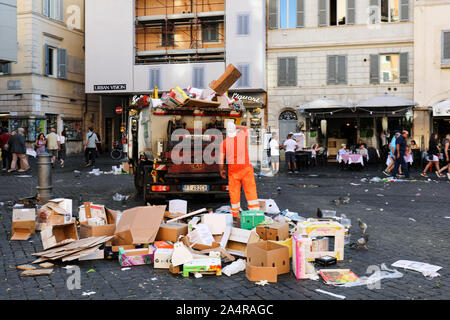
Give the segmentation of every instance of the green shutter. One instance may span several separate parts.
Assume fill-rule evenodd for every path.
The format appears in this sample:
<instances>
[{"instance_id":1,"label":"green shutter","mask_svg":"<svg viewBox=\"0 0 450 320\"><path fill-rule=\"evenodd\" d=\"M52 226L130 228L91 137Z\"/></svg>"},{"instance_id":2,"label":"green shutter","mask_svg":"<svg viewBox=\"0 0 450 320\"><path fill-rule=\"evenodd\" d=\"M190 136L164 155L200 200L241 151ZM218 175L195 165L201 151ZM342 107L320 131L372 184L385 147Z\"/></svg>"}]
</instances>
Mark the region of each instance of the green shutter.
<instances>
[{"instance_id":1,"label":"green shutter","mask_svg":"<svg viewBox=\"0 0 450 320\"><path fill-rule=\"evenodd\" d=\"M400 0L400 21L409 21L410 13L410 7L409 0Z\"/></svg>"},{"instance_id":2,"label":"green shutter","mask_svg":"<svg viewBox=\"0 0 450 320\"><path fill-rule=\"evenodd\" d=\"M297 86L297 58L295 57L290 57L288 58L287 59L288 63L287 64L287 81L289 86Z\"/></svg>"},{"instance_id":3,"label":"green shutter","mask_svg":"<svg viewBox=\"0 0 450 320\"><path fill-rule=\"evenodd\" d=\"M443 31L442 34L442 63L450 63L450 31Z\"/></svg>"},{"instance_id":4,"label":"green shutter","mask_svg":"<svg viewBox=\"0 0 450 320\"><path fill-rule=\"evenodd\" d=\"M336 84L337 80L336 70L337 70L336 66L337 62L337 57L333 55L329 56L327 56L327 83L328 85L332 85Z\"/></svg>"},{"instance_id":5,"label":"green shutter","mask_svg":"<svg viewBox=\"0 0 450 320\"><path fill-rule=\"evenodd\" d=\"M50 71L49 58L49 45L45 44L44 48L45 52L44 54L45 58L44 65L44 73L45 75L49 75Z\"/></svg>"},{"instance_id":6,"label":"green shutter","mask_svg":"<svg viewBox=\"0 0 450 320\"><path fill-rule=\"evenodd\" d=\"M356 0L347 0L347 11L346 24L355 24L356 14L356 10L355 6L356 4Z\"/></svg>"},{"instance_id":7,"label":"green shutter","mask_svg":"<svg viewBox=\"0 0 450 320\"><path fill-rule=\"evenodd\" d=\"M269 0L269 29L277 29L278 27L278 4L277 6L278 0Z\"/></svg>"},{"instance_id":8,"label":"green shutter","mask_svg":"<svg viewBox=\"0 0 450 320\"><path fill-rule=\"evenodd\" d=\"M297 27L305 27L305 23L304 0L297 0Z\"/></svg>"},{"instance_id":9,"label":"green shutter","mask_svg":"<svg viewBox=\"0 0 450 320\"><path fill-rule=\"evenodd\" d=\"M408 65L409 67L408 58L408 53L400 53L400 83L408 83L409 79L408 72Z\"/></svg>"},{"instance_id":10,"label":"green shutter","mask_svg":"<svg viewBox=\"0 0 450 320\"><path fill-rule=\"evenodd\" d=\"M57 57L58 63L57 61L58 67L58 78L66 79L67 75L67 56L66 49L62 49L58 48L57 53Z\"/></svg>"},{"instance_id":11,"label":"green shutter","mask_svg":"<svg viewBox=\"0 0 450 320\"><path fill-rule=\"evenodd\" d=\"M346 84L347 82L347 56L342 56L344 55L340 56L337 56L337 84Z\"/></svg>"},{"instance_id":12,"label":"green shutter","mask_svg":"<svg viewBox=\"0 0 450 320\"><path fill-rule=\"evenodd\" d=\"M370 55L370 83L373 84L379 84L380 82L380 76L379 59L380 59L378 54L374 55Z\"/></svg>"},{"instance_id":13,"label":"green shutter","mask_svg":"<svg viewBox=\"0 0 450 320\"><path fill-rule=\"evenodd\" d=\"M286 86L287 84L287 58L278 58L278 86Z\"/></svg>"},{"instance_id":14,"label":"green shutter","mask_svg":"<svg viewBox=\"0 0 450 320\"><path fill-rule=\"evenodd\" d=\"M319 19L319 26L328 26L328 4L328 0L318 0L319 2L319 8L318 6L319 13L318 11Z\"/></svg>"}]
</instances>

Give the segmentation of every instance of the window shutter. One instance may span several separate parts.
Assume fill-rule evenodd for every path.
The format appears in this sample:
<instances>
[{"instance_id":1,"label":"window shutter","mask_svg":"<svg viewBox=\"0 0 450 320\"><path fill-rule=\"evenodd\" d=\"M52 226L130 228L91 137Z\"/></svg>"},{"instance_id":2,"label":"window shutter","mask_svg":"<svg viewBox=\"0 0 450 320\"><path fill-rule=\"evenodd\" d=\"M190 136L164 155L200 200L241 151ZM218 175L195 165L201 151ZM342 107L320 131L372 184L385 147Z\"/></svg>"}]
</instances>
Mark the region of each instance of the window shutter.
<instances>
[{"instance_id":1,"label":"window shutter","mask_svg":"<svg viewBox=\"0 0 450 320\"><path fill-rule=\"evenodd\" d=\"M195 88L197 88L201 89L205 88L204 81L204 68L202 67L194 67L193 70L193 83Z\"/></svg>"},{"instance_id":2,"label":"window shutter","mask_svg":"<svg viewBox=\"0 0 450 320\"><path fill-rule=\"evenodd\" d=\"M44 51L45 49L45 56L44 67L44 71L45 75L49 75L50 71L49 58L49 45L45 44Z\"/></svg>"},{"instance_id":3,"label":"window shutter","mask_svg":"<svg viewBox=\"0 0 450 320\"><path fill-rule=\"evenodd\" d=\"M249 65L240 65L239 64L238 69L242 74L242 75L239 79L237 85L237 87L248 87L250 86L249 75Z\"/></svg>"},{"instance_id":4,"label":"window shutter","mask_svg":"<svg viewBox=\"0 0 450 320\"><path fill-rule=\"evenodd\" d=\"M237 34L240 35L248 35L249 33L249 16L247 15L238 15L237 18Z\"/></svg>"},{"instance_id":5,"label":"window shutter","mask_svg":"<svg viewBox=\"0 0 450 320\"><path fill-rule=\"evenodd\" d=\"M337 62L336 56L327 56L327 82L329 85L336 84L337 82L337 77L336 72L337 68L336 67Z\"/></svg>"},{"instance_id":6,"label":"window shutter","mask_svg":"<svg viewBox=\"0 0 450 320\"><path fill-rule=\"evenodd\" d=\"M51 0L43 0L43 15L48 17L49 15L49 1Z\"/></svg>"},{"instance_id":7,"label":"window shutter","mask_svg":"<svg viewBox=\"0 0 450 320\"><path fill-rule=\"evenodd\" d=\"M379 63L379 55L370 55L370 83L373 84L379 84L380 80Z\"/></svg>"},{"instance_id":8,"label":"window shutter","mask_svg":"<svg viewBox=\"0 0 450 320\"><path fill-rule=\"evenodd\" d=\"M408 83L409 79L408 74L408 64L409 66L408 59L408 53L400 53L400 83Z\"/></svg>"},{"instance_id":9,"label":"window shutter","mask_svg":"<svg viewBox=\"0 0 450 320\"><path fill-rule=\"evenodd\" d=\"M370 11L369 18L371 23L373 24L380 23L380 16L381 12L380 7L380 0L370 0Z\"/></svg>"},{"instance_id":10,"label":"window shutter","mask_svg":"<svg viewBox=\"0 0 450 320\"><path fill-rule=\"evenodd\" d=\"M287 84L287 58L278 58L278 86L286 86Z\"/></svg>"},{"instance_id":11,"label":"window shutter","mask_svg":"<svg viewBox=\"0 0 450 320\"><path fill-rule=\"evenodd\" d=\"M444 31L442 34L442 61L446 63L450 63L450 31Z\"/></svg>"},{"instance_id":12,"label":"window shutter","mask_svg":"<svg viewBox=\"0 0 450 320\"><path fill-rule=\"evenodd\" d=\"M328 26L328 4L328 0L319 0L319 26Z\"/></svg>"},{"instance_id":13,"label":"window shutter","mask_svg":"<svg viewBox=\"0 0 450 320\"><path fill-rule=\"evenodd\" d=\"M410 11L410 7L409 0L400 0L400 21L409 21Z\"/></svg>"},{"instance_id":14,"label":"window shutter","mask_svg":"<svg viewBox=\"0 0 450 320\"><path fill-rule=\"evenodd\" d=\"M297 0L297 27L305 27L305 19L304 4L304 0Z\"/></svg>"},{"instance_id":15,"label":"window shutter","mask_svg":"<svg viewBox=\"0 0 450 320\"><path fill-rule=\"evenodd\" d=\"M57 50L58 70L58 78L66 79L67 67L67 58L66 49L59 49Z\"/></svg>"},{"instance_id":16,"label":"window shutter","mask_svg":"<svg viewBox=\"0 0 450 320\"><path fill-rule=\"evenodd\" d=\"M286 60L288 61L287 66L287 81L289 86L297 86L297 61L296 57L290 57Z\"/></svg>"},{"instance_id":17,"label":"window shutter","mask_svg":"<svg viewBox=\"0 0 450 320\"><path fill-rule=\"evenodd\" d=\"M356 8L355 9L356 0L347 0L347 13L346 24L355 24Z\"/></svg>"},{"instance_id":18,"label":"window shutter","mask_svg":"<svg viewBox=\"0 0 450 320\"><path fill-rule=\"evenodd\" d=\"M149 90L153 90L155 86L159 88L160 88L160 69L154 69L154 68L149 70Z\"/></svg>"},{"instance_id":19,"label":"window shutter","mask_svg":"<svg viewBox=\"0 0 450 320\"><path fill-rule=\"evenodd\" d=\"M0 73L5 74L9 74L11 73L10 69L11 67L11 63L5 63L1 65L0 66Z\"/></svg>"},{"instance_id":20,"label":"window shutter","mask_svg":"<svg viewBox=\"0 0 450 320\"><path fill-rule=\"evenodd\" d=\"M278 27L278 11L277 0L269 0L269 29L277 29Z\"/></svg>"},{"instance_id":21,"label":"window shutter","mask_svg":"<svg viewBox=\"0 0 450 320\"><path fill-rule=\"evenodd\" d=\"M347 82L347 56L337 56L337 84L346 84Z\"/></svg>"}]
</instances>

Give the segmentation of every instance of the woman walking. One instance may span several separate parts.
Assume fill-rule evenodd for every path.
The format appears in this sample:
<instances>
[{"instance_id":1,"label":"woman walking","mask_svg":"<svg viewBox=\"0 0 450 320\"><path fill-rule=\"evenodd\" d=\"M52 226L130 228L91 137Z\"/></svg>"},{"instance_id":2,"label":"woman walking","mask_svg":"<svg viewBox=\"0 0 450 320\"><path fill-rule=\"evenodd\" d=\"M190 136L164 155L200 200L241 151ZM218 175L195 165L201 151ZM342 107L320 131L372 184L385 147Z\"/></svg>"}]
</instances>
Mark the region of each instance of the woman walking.
<instances>
[{"instance_id":1,"label":"woman walking","mask_svg":"<svg viewBox=\"0 0 450 320\"><path fill-rule=\"evenodd\" d=\"M445 140L444 139L443 158L445 164L446 162L446 166L444 166L441 170L440 168L439 174L446 170L448 171L447 176L450 181L450 134L447 134Z\"/></svg>"},{"instance_id":2,"label":"woman walking","mask_svg":"<svg viewBox=\"0 0 450 320\"><path fill-rule=\"evenodd\" d=\"M426 173L428 169L430 169L433 165L434 163L436 170L436 175L439 177L444 177L444 176L440 174L439 162L438 153L439 153L438 146L438 135L435 133L433 133L430 138L428 152L428 158L427 156L428 163L426 166L424 170L421 174L421 176L426 178L428 177Z\"/></svg>"},{"instance_id":3,"label":"woman walking","mask_svg":"<svg viewBox=\"0 0 450 320\"><path fill-rule=\"evenodd\" d=\"M66 149L65 145L66 141L66 133L64 129L58 137L58 140L60 144L60 150L58 154L58 156L60 163L61 169L62 167L63 169L66 156Z\"/></svg>"},{"instance_id":4,"label":"woman walking","mask_svg":"<svg viewBox=\"0 0 450 320\"><path fill-rule=\"evenodd\" d=\"M46 150L46 142L45 137L43 133L40 133L38 136L38 137L35 142L35 146L36 154L38 155L45 152Z\"/></svg>"}]
</instances>

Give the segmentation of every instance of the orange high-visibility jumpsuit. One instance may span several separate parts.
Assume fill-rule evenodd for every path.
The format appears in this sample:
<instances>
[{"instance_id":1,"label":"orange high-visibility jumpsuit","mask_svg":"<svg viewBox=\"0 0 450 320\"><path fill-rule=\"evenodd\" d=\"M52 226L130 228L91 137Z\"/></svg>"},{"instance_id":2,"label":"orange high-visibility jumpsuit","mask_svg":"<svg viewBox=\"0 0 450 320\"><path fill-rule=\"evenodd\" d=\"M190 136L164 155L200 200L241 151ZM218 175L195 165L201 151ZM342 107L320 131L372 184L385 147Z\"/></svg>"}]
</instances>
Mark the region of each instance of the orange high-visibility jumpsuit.
<instances>
[{"instance_id":1,"label":"orange high-visibility jumpsuit","mask_svg":"<svg viewBox=\"0 0 450 320\"><path fill-rule=\"evenodd\" d=\"M249 161L248 146L247 140L248 134L246 130L242 130L233 138L227 138L222 142L221 149L222 154L221 159L226 158L228 166L229 193L231 205L231 212L234 217L238 217L240 208L241 185L243 186L249 210L259 210L259 205L253 167Z\"/></svg>"}]
</instances>

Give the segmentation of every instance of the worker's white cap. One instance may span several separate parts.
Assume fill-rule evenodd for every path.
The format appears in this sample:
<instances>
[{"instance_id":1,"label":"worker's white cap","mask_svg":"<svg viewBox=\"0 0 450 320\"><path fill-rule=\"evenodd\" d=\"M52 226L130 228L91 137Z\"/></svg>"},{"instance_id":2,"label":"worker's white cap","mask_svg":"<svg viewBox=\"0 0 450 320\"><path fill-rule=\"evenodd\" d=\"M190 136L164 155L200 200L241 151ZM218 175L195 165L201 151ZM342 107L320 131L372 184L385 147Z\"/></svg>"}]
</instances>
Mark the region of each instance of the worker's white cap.
<instances>
[{"instance_id":1,"label":"worker's white cap","mask_svg":"<svg viewBox=\"0 0 450 320\"><path fill-rule=\"evenodd\" d=\"M231 121L227 123L226 128L227 137L234 138L236 135L236 130L237 132L236 125L232 122Z\"/></svg>"}]
</instances>

